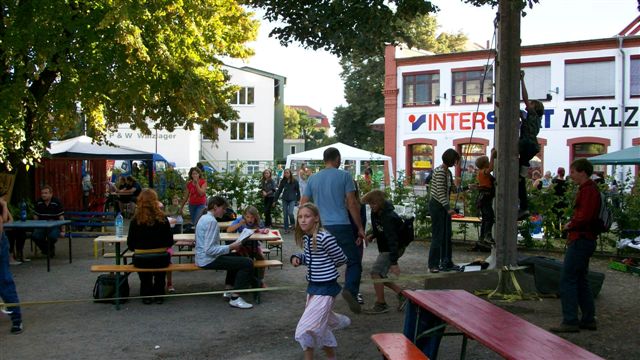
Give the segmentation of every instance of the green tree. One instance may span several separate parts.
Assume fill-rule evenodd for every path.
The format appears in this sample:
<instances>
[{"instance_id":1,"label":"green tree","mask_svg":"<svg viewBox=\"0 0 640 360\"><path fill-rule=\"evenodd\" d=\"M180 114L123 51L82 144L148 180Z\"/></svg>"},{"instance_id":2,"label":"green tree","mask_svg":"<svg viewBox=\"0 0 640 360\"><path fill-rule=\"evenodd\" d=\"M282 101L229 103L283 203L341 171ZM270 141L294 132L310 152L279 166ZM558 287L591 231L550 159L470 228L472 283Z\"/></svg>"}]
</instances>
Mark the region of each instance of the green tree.
<instances>
[{"instance_id":1,"label":"green tree","mask_svg":"<svg viewBox=\"0 0 640 360\"><path fill-rule=\"evenodd\" d=\"M227 101L236 88L228 84L229 76L223 70L220 56L245 58L253 53L243 44L256 38L258 23L234 0L209 0L182 2L144 2L119 0L67 1L35 0L31 1L0 1L0 56L1 60L0 95L0 162L9 168L19 164L33 164L42 154L49 140L55 136L62 137L77 126L79 110L85 115L88 132L102 140L107 131L116 129L118 124L127 124L146 133L151 133L146 120L151 119L153 128L172 130L178 127L191 129L197 124L202 125L203 135L216 139L216 129L225 127L224 121L238 117Z\"/></svg>"},{"instance_id":2,"label":"green tree","mask_svg":"<svg viewBox=\"0 0 640 360\"><path fill-rule=\"evenodd\" d=\"M420 0L356 0L334 1L325 0L309 1L269 0L245 0L248 5L264 8L266 19L273 22L278 22L285 25L275 27L269 35L278 38L283 45L296 41L311 49L324 49L340 56L346 55L356 51L367 54L376 54L381 52L385 43L392 42L398 39L403 39L405 35L404 25L416 15L429 13L435 11L436 7L428 1Z\"/></svg>"},{"instance_id":3,"label":"green tree","mask_svg":"<svg viewBox=\"0 0 640 360\"><path fill-rule=\"evenodd\" d=\"M376 152L384 152L383 133L371 129L369 124L378 118L384 116L384 57L382 52L376 55L362 56L355 52L341 58L342 71L341 75L345 85L345 99L348 105L336 108L333 123L337 140L350 145ZM408 45L437 53L457 52L463 50L468 37L461 33L454 34L442 33L437 35L437 20L432 16L426 14L417 16L414 20L405 27Z\"/></svg>"},{"instance_id":4,"label":"green tree","mask_svg":"<svg viewBox=\"0 0 640 360\"><path fill-rule=\"evenodd\" d=\"M296 139L301 137L301 133L300 116L299 112L295 109L291 107L285 105L284 112L284 139Z\"/></svg>"}]
</instances>

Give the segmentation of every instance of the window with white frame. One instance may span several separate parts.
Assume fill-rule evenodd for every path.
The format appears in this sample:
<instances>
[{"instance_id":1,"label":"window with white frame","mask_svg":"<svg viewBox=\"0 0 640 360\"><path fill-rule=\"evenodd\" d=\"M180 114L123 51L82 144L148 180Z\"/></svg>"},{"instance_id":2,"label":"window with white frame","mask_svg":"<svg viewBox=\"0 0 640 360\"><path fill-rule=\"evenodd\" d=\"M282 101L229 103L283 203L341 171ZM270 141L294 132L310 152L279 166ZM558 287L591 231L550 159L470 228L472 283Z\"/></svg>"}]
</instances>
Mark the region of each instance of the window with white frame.
<instances>
[{"instance_id":1,"label":"window with white frame","mask_svg":"<svg viewBox=\"0 0 640 360\"><path fill-rule=\"evenodd\" d=\"M233 105L250 105L254 104L254 87L241 87L232 97L230 103Z\"/></svg>"},{"instance_id":2,"label":"window with white frame","mask_svg":"<svg viewBox=\"0 0 640 360\"><path fill-rule=\"evenodd\" d=\"M607 57L609 58L569 60L565 60L565 99L574 99L604 97L613 97L615 94L615 61L614 57Z\"/></svg>"},{"instance_id":3,"label":"window with white frame","mask_svg":"<svg viewBox=\"0 0 640 360\"><path fill-rule=\"evenodd\" d=\"M230 140L254 140L254 122L230 122Z\"/></svg>"},{"instance_id":4,"label":"window with white frame","mask_svg":"<svg viewBox=\"0 0 640 360\"><path fill-rule=\"evenodd\" d=\"M551 91L555 93L555 86L560 84L555 84L552 90L550 64L538 66L528 66L523 63L523 69L525 72L525 83L529 99L546 100L547 94ZM522 93L520 97L522 100Z\"/></svg>"},{"instance_id":5,"label":"window with white frame","mask_svg":"<svg viewBox=\"0 0 640 360\"><path fill-rule=\"evenodd\" d=\"M640 55L632 55L630 63L630 97L640 97Z\"/></svg>"},{"instance_id":6,"label":"window with white frame","mask_svg":"<svg viewBox=\"0 0 640 360\"><path fill-rule=\"evenodd\" d=\"M491 102L493 86L493 71L492 67L485 72L484 68L460 71L452 70L452 86L453 90L452 99L452 104L485 103Z\"/></svg>"},{"instance_id":7,"label":"window with white frame","mask_svg":"<svg viewBox=\"0 0 640 360\"><path fill-rule=\"evenodd\" d=\"M433 105L438 97L440 92L439 77L439 72L426 72L428 73L409 74L403 75L403 106L418 106Z\"/></svg>"},{"instance_id":8,"label":"window with white frame","mask_svg":"<svg viewBox=\"0 0 640 360\"><path fill-rule=\"evenodd\" d=\"M259 161L247 161L247 165L246 168L247 174L251 175L260 172L259 165Z\"/></svg>"}]
</instances>

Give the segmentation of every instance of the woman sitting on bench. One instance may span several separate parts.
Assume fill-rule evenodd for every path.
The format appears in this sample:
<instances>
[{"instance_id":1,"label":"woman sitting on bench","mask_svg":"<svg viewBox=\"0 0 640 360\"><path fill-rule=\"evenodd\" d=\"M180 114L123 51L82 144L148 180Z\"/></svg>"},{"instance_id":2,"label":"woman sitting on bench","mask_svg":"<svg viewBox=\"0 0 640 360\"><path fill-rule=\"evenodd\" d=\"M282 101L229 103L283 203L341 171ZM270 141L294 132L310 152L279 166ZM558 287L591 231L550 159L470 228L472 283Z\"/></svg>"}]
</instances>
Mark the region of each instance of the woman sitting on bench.
<instances>
[{"instance_id":1,"label":"woman sitting on bench","mask_svg":"<svg viewBox=\"0 0 640 360\"><path fill-rule=\"evenodd\" d=\"M173 235L168 220L159 206L158 196L154 190L146 189L138 195L137 210L130 224L127 241L128 248L134 252L133 263L135 267L144 268L166 268L170 263L171 256L166 250L173 246ZM166 272L161 271L157 272L138 272L140 283L140 296L159 296L154 298L143 298L143 304L150 304L154 301L160 305L163 301L162 295L165 295L165 282Z\"/></svg>"}]
</instances>

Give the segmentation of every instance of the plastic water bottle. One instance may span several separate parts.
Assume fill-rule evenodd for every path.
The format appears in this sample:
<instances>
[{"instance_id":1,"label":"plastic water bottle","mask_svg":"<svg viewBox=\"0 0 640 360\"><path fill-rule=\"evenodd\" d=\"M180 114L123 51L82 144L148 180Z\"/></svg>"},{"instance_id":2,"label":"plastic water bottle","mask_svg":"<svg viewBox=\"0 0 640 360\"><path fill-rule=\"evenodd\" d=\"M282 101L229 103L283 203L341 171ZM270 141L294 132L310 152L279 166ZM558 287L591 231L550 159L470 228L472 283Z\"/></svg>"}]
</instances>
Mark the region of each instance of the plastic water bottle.
<instances>
[{"instance_id":1,"label":"plastic water bottle","mask_svg":"<svg viewBox=\"0 0 640 360\"><path fill-rule=\"evenodd\" d=\"M121 213L118 213L115 219L115 223L116 235L117 238L121 238L123 237L123 233L124 221L123 217Z\"/></svg>"},{"instance_id":2,"label":"plastic water bottle","mask_svg":"<svg viewBox=\"0 0 640 360\"><path fill-rule=\"evenodd\" d=\"M26 221L27 219L27 205L24 199L20 202L20 220L22 221Z\"/></svg>"}]
</instances>

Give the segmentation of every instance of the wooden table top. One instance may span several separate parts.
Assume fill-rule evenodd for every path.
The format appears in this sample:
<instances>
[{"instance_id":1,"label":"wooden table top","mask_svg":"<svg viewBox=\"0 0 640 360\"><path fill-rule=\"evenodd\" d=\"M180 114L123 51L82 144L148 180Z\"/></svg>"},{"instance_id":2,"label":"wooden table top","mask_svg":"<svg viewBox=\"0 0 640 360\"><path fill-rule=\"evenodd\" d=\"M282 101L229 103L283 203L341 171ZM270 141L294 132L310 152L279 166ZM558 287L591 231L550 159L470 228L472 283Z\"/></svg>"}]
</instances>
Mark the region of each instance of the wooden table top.
<instances>
[{"instance_id":1,"label":"wooden table top","mask_svg":"<svg viewBox=\"0 0 640 360\"><path fill-rule=\"evenodd\" d=\"M265 241L280 240L281 236L278 230L272 230L267 234L262 234L258 233L254 234L249 238L247 240ZM119 243L127 243L127 238L126 236L118 238L114 235L102 235L104 236L99 236L94 239L94 242ZM182 242L195 241L195 234L191 233L186 233L184 234L174 234L173 236L174 242L180 241ZM221 240L225 241L229 241L236 240L240 234L238 233L230 233L220 232Z\"/></svg>"},{"instance_id":2,"label":"wooden table top","mask_svg":"<svg viewBox=\"0 0 640 360\"><path fill-rule=\"evenodd\" d=\"M598 356L507 311L464 290L407 290L402 293L411 301L463 332L470 338L475 340L507 359L603 359Z\"/></svg>"},{"instance_id":3,"label":"wooden table top","mask_svg":"<svg viewBox=\"0 0 640 360\"><path fill-rule=\"evenodd\" d=\"M23 221L17 220L16 221L4 223L3 227L8 229L13 228L13 229L20 228L26 229L45 228L51 228L61 226L72 222L69 220L27 220Z\"/></svg>"}]
</instances>

